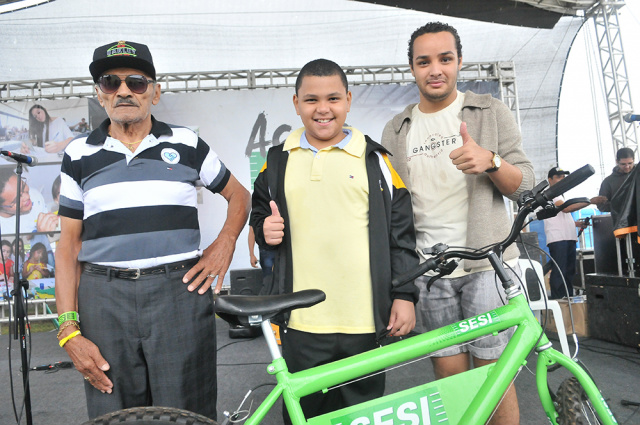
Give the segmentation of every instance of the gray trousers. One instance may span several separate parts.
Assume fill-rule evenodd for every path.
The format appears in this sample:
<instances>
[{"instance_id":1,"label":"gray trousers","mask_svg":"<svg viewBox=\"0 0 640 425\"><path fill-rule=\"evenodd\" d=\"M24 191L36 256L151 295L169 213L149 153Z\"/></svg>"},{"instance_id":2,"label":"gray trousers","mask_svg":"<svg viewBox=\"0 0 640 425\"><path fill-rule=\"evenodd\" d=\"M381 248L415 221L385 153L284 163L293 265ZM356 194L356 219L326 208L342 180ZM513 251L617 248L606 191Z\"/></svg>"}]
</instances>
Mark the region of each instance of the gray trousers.
<instances>
[{"instance_id":1,"label":"gray trousers","mask_svg":"<svg viewBox=\"0 0 640 425\"><path fill-rule=\"evenodd\" d=\"M103 394L85 381L85 388L89 418L93 418L119 409L141 406L161 406L181 408L215 419L217 390L216 379L216 339L213 295L211 289L203 295L187 291L187 285L181 282L186 271L182 270L160 275L144 276L137 280L127 280L82 273L78 291L78 305L82 334L97 345L110 367L106 374L114 384L112 394Z\"/></svg>"}]
</instances>

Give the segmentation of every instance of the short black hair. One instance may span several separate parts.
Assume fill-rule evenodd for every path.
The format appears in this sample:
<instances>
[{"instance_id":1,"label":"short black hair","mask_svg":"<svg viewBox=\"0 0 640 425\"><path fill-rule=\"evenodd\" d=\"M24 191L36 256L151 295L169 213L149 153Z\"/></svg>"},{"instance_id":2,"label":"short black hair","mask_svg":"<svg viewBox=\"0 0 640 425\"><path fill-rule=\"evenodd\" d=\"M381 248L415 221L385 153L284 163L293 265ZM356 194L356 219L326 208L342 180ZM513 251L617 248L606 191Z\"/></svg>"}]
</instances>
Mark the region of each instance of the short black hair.
<instances>
[{"instance_id":1,"label":"short black hair","mask_svg":"<svg viewBox=\"0 0 640 425\"><path fill-rule=\"evenodd\" d=\"M619 161L623 159L630 158L634 158L634 152L631 148L625 147L623 147L618 150L616 154L616 161Z\"/></svg>"},{"instance_id":2,"label":"short black hair","mask_svg":"<svg viewBox=\"0 0 640 425\"><path fill-rule=\"evenodd\" d=\"M324 59L317 59L307 63L303 66L298 74L296 81L295 91L297 95L303 79L307 76L320 76L320 77L337 75L340 76L346 91L348 92L348 83L346 75L341 67L336 63L330 60Z\"/></svg>"},{"instance_id":3,"label":"short black hair","mask_svg":"<svg viewBox=\"0 0 640 425\"><path fill-rule=\"evenodd\" d=\"M11 178L18 175L14 172L15 167L11 166L0 166L0 193L3 192L6 185ZM0 195L0 202L7 202L7 200L4 200Z\"/></svg>"},{"instance_id":4,"label":"short black hair","mask_svg":"<svg viewBox=\"0 0 640 425\"><path fill-rule=\"evenodd\" d=\"M450 25L440 22L430 22L415 30L411 36L408 45L408 57L410 66L413 62L413 46L416 39L421 35L442 32L448 32L452 34L455 40L458 58L462 58L462 47L460 38L456 29Z\"/></svg>"},{"instance_id":5,"label":"short black hair","mask_svg":"<svg viewBox=\"0 0 640 425\"><path fill-rule=\"evenodd\" d=\"M54 200L60 195L61 179L61 175L58 175L52 184L51 192Z\"/></svg>"},{"instance_id":6,"label":"short black hair","mask_svg":"<svg viewBox=\"0 0 640 425\"><path fill-rule=\"evenodd\" d=\"M39 250L41 250L46 257L47 253L47 249L46 246L42 243L40 242L38 242L31 246L29 253L30 256L35 252Z\"/></svg>"}]
</instances>

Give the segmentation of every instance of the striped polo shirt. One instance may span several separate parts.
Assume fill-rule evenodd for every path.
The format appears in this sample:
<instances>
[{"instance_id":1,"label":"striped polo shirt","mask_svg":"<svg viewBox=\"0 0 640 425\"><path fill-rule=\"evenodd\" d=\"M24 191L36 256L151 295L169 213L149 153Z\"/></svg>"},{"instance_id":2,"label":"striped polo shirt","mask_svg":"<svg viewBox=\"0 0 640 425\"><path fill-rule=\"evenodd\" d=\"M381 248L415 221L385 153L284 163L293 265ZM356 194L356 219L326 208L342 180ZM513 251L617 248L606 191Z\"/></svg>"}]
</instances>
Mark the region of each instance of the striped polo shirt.
<instances>
[{"instance_id":1,"label":"striped polo shirt","mask_svg":"<svg viewBox=\"0 0 640 425\"><path fill-rule=\"evenodd\" d=\"M124 145L108 135L109 119L87 136L73 140L66 148L61 170L60 216L83 220L82 245L78 261L116 267L143 268L194 258L199 255L200 233L198 219L196 186L203 186L215 193L220 192L227 184L230 174L215 152L191 130L183 127L171 126L152 117L152 132L143 140L135 153L131 153Z\"/></svg>"}]
</instances>

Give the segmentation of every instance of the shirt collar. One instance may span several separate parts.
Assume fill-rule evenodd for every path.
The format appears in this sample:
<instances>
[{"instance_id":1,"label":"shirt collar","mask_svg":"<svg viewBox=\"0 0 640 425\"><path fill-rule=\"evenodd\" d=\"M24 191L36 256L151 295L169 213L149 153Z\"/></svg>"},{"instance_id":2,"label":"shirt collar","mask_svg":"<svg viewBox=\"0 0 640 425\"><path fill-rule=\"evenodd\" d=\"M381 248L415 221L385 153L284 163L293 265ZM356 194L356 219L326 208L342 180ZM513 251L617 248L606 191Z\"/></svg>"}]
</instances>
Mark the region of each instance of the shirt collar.
<instances>
[{"instance_id":1,"label":"shirt collar","mask_svg":"<svg viewBox=\"0 0 640 425\"><path fill-rule=\"evenodd\" d=\"M108 135L108 130L111 122L108 118L102 122L100 126L92 132L91 132L87 138L87 143L93 145L99 145L104 144ZM164 135L171 136L173 133L170 127L166 123L156 120L152 114L151 118L152 122L152 126L150 134L152 134L157 138Z\"/></svg>"},{"instance_id":2,"label":"shirt collar","mask_svg":"<svg viewBox=\"0 0 640 425\"><path fill-rule=\"evenodd\" d=\"M337 144L330 146L330 148L339 148L352 155L358 157L362 156L366 149L366 143L364 135L357 129L350 127L344 127L343 130L347 136ZM308 149L317 154L318 149L310 145L306 137L305 128L301 128L291 133L285 142L284 150L291 150L295 148Z\"/></svg>"}]
</instances>

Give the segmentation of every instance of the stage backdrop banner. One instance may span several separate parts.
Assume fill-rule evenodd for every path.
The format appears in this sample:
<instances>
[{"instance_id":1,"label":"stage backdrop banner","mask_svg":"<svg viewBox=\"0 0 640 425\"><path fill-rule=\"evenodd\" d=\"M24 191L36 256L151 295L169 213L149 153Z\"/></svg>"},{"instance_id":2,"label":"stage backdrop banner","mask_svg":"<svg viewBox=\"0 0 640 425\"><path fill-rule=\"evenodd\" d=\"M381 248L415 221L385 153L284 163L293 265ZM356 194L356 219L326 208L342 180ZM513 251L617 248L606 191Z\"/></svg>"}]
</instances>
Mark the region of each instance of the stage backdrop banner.
<instances>
[{"instance_id":1,"label":"stage backdrop banner","mask_svg":"<svg viewBox=\"0 0 640 425\"><path fill-rule=\"evenodd\" d=\"M0 286L4 295L12 289L14 277L12 264L18 263L20 273L30 282L30 295L34 293L39 297L53 297L55 260L54 253L59 234L58 204L61 160L67 145L75 137L92 129L88 124L88 103L86 99L52 100L0 104L0 150L32 156L37 161L36 165L23 165L22 170L22 197L19 233L21 250L16 249L16 210L15 206L17 173L16 161L0 155L0 238L4 246L12 245L10 255L1 266ZM34 251L39 251L39 262L27 262ZM11 270L9 279L5 279L5 265ZM27 263L26 270L22 266Z\"/></svg>"}]
</instances>

